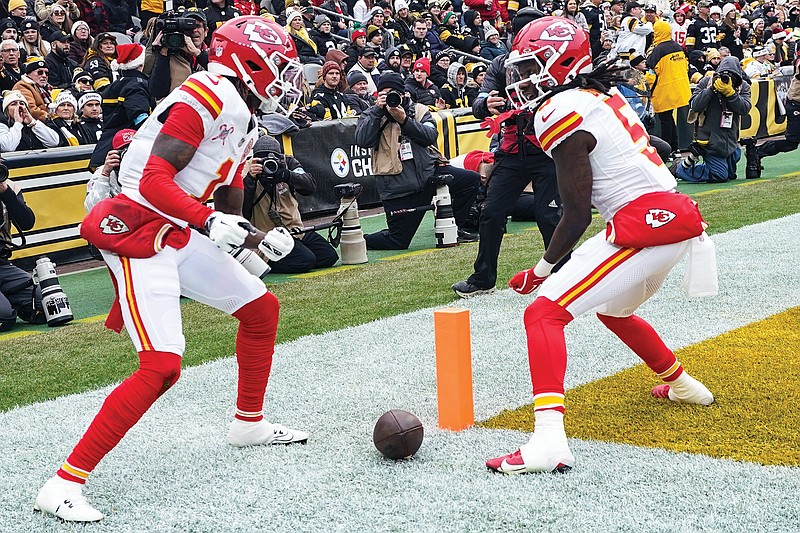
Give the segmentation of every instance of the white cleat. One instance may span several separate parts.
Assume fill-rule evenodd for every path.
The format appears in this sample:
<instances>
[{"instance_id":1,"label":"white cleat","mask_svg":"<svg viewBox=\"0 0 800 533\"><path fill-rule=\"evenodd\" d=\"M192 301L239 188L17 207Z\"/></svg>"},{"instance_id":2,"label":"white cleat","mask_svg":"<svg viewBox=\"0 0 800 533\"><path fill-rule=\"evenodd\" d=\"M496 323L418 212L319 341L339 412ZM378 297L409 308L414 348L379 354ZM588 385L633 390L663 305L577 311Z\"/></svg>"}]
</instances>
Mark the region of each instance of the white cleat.
<instances>
[{"instance_id":1,"label":"white cleat","mask_svg":"<svg viewBox=\"0 0 800 533\"><path fill-rule=\"evenodd\" d=\"M243 447L263 445L278 444L287 445L296 443L305 444L308 439L308 434L302 431L290 429L278 424L272 424L263 419L257 422L245 422L238 419L234 419L230 426L228 434L228 443L235 447Z\"/></svg>"},{"instance_id":2,"label":"white cleat","mask_svg":"<svg viewBox=\"0 0 800 533\"><path fill-rule=\"evenodd\" d=\"M566 473L575 465L575 459L568 447L566 439L557 438L553 439L537 438L535 432L529 442L520 447L516 452L503 456L488 460L485 465L492 471L507 474L548 473Z\"/></svg>"},{"instance_id":3,"label":"white cleat","mask_svg":"<svg viewBox=\"0 0 800 533\"><path fill-rule=\"evenodd\" d=\"M104 515L90 505L82 493L83 485L66 480L58 476L54 476L48 480L40 490L35 501L34 510L49 514L68 522L95 522L103 519Z\"/></svg>"},{"instance_id":4,"label":"white cleat","mask_svg":"<svg viewBox=\"0 0 800 533\"><path fill-rule=\"evenodd\" d=\"M714 397L707 387L697 380L683 372L679 377L670 384L664 384L654 387L652 391L653 396L657 398L666 398L676 403L693 404L708 406L714 402Z\"/></svg>"}]
</instances>

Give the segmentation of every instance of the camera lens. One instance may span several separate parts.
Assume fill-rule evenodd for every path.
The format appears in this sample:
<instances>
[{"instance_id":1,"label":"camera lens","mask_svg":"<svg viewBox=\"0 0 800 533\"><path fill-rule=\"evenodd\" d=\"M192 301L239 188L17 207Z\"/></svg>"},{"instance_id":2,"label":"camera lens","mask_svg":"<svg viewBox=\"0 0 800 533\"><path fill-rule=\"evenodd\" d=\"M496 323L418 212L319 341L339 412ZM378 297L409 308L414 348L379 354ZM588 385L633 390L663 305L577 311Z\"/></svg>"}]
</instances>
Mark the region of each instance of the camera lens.
<instances>
[{"instance_id":1,"label":"camera lens","mask_svg":"<svg viewBox=\"0 0 800 533\"><path fill-rule=\"evenodd\" d=\"M1 163L0 164L0 183L5 181L8 179L9 175L9 171L5 164Z\"/></svg>"},{"instance_id":2,"label":"camera lens","mask_svg":"<svg viewBox=\"0 0 800 533\"><path fill-rule=\"evenodd\" d=\"M274 174L279 170L279 165L277 161L273 159L265 159L262 164L263 164L263 172L269 174Z\"/></svg>"},{"instance_id":3,"label":"camera lens","mask_svg":"<svg viewBox=\"0 0 800 533\"><path fill-rule=\"evenodd\" d=\"M387 106L392 107L399 107L402 102L402 96L399 92L395 91L390 91L386 96L386 102Z\"/></svg>"}]
</instances>

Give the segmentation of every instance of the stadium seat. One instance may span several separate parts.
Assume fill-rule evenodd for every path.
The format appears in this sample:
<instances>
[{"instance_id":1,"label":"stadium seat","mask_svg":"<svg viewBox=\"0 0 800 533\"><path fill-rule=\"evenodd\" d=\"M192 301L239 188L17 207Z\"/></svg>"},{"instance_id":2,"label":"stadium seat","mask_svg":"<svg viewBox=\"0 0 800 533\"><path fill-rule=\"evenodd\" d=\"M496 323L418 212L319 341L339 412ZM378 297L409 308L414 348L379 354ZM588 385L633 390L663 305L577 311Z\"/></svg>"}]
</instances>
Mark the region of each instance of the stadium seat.
<instances>
[{"instance_id":1,"label":"stadium seat","mask_svg":"<svg viewBox=\"0 0 800 533\"><path fill-rule=\"evenodd\" d=\"M305 64L304 67L304 76L306 81L313 87L317 81L322 67L321 65L313 64Z\"/></svg>"},{"instance_id":2,"label":"stadium seat","mask_svg":"<svg viewBox=\"0 0 800 533\"><path fill-rule=\"evenodd\" d=\"M107 32L109 33L115 37L118 45L123 44L130 44L133 42L131 38L127 35L123 33L117 32Z\"/></svg>"}]
</instances>

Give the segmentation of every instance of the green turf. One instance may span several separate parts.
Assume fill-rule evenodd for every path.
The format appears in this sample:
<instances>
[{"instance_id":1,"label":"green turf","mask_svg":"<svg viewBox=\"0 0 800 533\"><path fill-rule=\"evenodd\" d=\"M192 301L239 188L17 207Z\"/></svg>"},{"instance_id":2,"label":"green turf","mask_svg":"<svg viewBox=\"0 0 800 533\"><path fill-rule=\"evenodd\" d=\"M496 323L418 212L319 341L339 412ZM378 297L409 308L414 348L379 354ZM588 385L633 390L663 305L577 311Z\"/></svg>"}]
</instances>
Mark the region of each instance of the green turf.
<instances>
[{"instance_id":1,"label":"green turf","mask_svg":"<svg viewBox=\"0 0 800 533\"><path fill-rule=\"evenodd\" d=\"M427 307L444 304L455 300L449 285L467 277L471 270L478 244L470 244L386 261L371 256L368 265L311 278L293 279L271 286L282 304L278 341L282 342L308 334L329 331ZM134 349L125 335L115 335L103 329L101 323L74 323L65 327L26 337L0 339L0 410L90 389L124 379L136 365ZM773 219L800 211L800 175L777 179L742 182L752 186L731 186L706 195L698 195L704 214L715 234L759 221ZM233 354L235 320L209 308L191 302L183 306L184 328L187 338L185 365L189 366ZM502 284L516 271L527 268L541 256L543 249L538 231L524 231L531 223L522 223L504 240L498 271L498 283ZM102 270L62 277L69 292L75 282L74 305L77 313L98 314L106 309L112 298L106 272ZM426 219L413 246L421 247L430 235L431 219ZM383 218L364 220L368 231L382 227ZM601 220L595 219L591 232L600 230Z\"/></svg>"}]
</instances>

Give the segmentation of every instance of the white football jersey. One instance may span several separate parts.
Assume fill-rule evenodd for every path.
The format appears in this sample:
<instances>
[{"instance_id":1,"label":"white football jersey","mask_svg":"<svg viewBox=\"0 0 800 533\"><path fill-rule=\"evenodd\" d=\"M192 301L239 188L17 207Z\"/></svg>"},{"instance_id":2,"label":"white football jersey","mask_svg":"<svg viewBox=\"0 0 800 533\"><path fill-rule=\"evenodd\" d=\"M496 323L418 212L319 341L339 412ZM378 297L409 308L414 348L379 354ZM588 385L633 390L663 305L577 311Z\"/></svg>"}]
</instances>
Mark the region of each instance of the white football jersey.
<instances>
[{"instance_id":1,"label":"white football jersey","mask_svg":"<svg viewBox=\"0 0 800 533\"><path fill-rule=\"evenodd\" d=\"M544 151L551 157L553 149L574 132L582 130L592 134L596 141L596 146L589 155L593 176L592 203L606 221L610 220L617 211L635 198L647 193L671 190L676 187L677 182L649 142L649 137L634 111L618 90L612 89L609 96L594 90L575 89L559 93L544 102L537 111L534 124L536 135Z\"/></svg>"},{"instance_id":2,"label":"white football jersey","mask_svg":"<svg viewBox=\"0 0 800 533\"><path fill-rule=\"evenodd\" d=\"M187 222L167 215L154 207L140 194L139 185L145 164L150 156L155 139L162 128L161 115L176 103L188 104L199 113L203 123L203 138L193 157L187 166L176 174L175 181L181 189L201 202L207 201L218 187L232 183L240 166L248 157L258 135L255 119L231 82L222 76L206 72L199 72L193 74L160 103L136 133L123 160L119 178L123 193L130 198L159 213L182 226L186 226Z\"/></svg>"}]
</instances>

